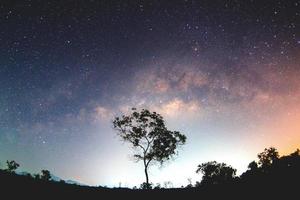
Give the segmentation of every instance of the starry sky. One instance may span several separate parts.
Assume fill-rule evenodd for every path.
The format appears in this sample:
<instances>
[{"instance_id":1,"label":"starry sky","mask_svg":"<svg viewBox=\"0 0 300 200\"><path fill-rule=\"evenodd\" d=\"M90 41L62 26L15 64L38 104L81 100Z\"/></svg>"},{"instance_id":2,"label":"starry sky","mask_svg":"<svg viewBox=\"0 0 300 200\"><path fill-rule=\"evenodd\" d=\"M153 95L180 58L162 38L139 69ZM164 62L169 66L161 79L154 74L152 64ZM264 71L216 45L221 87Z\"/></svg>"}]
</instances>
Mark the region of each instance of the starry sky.
<instances>
[{"instance_id":1,"label":"starry sky","mask_svg":"<svg viewBox=\"0 0 300 200\"><path fill-rule=\"evenodd\" d=\"M227 163L238 169L238 175L246 170L248 164L266 147L275 146L281 154L289 153L300 146L300 1L292 0L232 0L218 1L212 0L133 1L101 0L71 1L25 0L21 1L1 0L0 5L0 167L4 167L5 160L16 160L21 166L20 171L37 172L44 168L64 179L71 179L90 185L124 186L131 187L144 181L142 163L133 163L132 150L118 138L112 126L113 117L127 112L131 107L146 108L160 113L165 119L169 129L182 131L187 137L187 144L179 149L178 157L162 166L153 166L150 170L150 182L157 183L172 182L174 186L187 185L189 177L193 183L201 178L195 171L198 164L213 160Z\"/></svg>"}]
</instances>

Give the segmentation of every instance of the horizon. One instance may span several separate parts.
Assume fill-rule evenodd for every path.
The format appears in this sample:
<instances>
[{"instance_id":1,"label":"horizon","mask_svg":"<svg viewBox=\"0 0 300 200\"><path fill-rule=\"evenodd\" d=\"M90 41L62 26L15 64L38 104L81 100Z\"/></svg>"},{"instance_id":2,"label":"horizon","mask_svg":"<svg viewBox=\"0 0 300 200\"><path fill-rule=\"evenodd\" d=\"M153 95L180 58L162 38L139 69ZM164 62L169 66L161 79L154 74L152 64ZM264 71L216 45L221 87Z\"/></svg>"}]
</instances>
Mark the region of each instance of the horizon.
<instances>
[{"instance_id":1,"label":"horizon","mask_svg":"<svg viewBox=\"0 0 300 200\"><path fill-rule=\"evenodd\" d=\"M0 65L0 168L4 166L6 160L15 160L21 165L20 170L32 173L45 169L65 180L74 180L87 185L117 187L121 184L128 187L137 186L144 182L143 164L133 162L131 148L118 137L112 123L114 117L128 113L132 107L154 111L163 116L168 129L181 132L187 136L187 143L178 149L178 156L161 168L157 164L150 168L150 182L155 184L170 181L176 187L201 180L201 175L195 172L198 164L214 160L226 163L237 169L238 175L244 172L250 162L257 159L257 154L270 146L277 148L281 156L300 148L300 2L296 0L286 1L207 1L179 0L162 2L154 1L88 1L40 2L24 1L16 3L5 1L0 2Z\"/></svg>"},{"instance_id":2,"label":"horizon","mask_svg":"<svg viewBox=\"0 0 300 200\"><path fill-rule=\"evenodd\" d=\"M117 184L109 185L91 185L82 183L77 180L71 179L64 179L50 172L50 180L55 182L64 181L68 184L75 184L80 186L99 187L118 188L129 188L134 189L135 187L139 188L139 185L122 185L122 182L119 182L117 186ZM186 185L174 185L173 182L167 181L163 182L152 183L154 187L155 186L159 185L165 188L179 188L186 187ZM36 171L31 173L27 172L29 171L19 170L22 169L22 165L19 169L16 169L15 173L19 175L26 176L28 173L33 177L36 174L40 174L40 173ZM191 178L188 178L191 180L188 180L189 184L196 185L197 181L200 182L202 179L197 178L197 180L193 182ZM299 150L300 149L296 149L295 151L282 155L279 154L279 158L286 156L288 156L295 152ZM236 173L234 177L240 177L241 175L249 170L248 166L246 170L246 171ZM257 163L259 159L258 159L253 160ZM1 168L2 166L0 165L0 170L2 170L5 168ZM233 167L233 169L236 169L232 166L228 164L229 167ZM203 176L200 174L198 174L198 176ZM263 149L266 150L267 148ZM226 164L228 163L223 163Z\"/></svg>"}]
</instances>

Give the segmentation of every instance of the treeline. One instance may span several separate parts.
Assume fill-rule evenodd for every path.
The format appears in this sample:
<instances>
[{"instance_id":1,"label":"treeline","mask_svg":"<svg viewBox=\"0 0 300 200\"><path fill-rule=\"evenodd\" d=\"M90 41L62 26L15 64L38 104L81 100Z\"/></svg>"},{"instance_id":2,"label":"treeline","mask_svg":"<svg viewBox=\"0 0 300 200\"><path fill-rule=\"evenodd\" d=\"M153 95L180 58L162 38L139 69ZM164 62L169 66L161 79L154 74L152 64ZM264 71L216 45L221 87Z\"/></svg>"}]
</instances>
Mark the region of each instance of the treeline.
<instances>
[{"instance_id":1,"label":"treeline","mask_svg":"<svg viewBox=\"0 0 300 200\"><path fill-rule=\"evenodd\" d=\"M259 161L253 161L249 163L247 171L243 173L239 176L236 176L236 169L224 163L219 163L215 161L204 163L199 165L196 172L203 174L202 180L194 185L189 185L186 187L198 187L210 185L217 185L238 183L245 184L264 184L269 183L282 185L282 183L286 184L288 182L295 180L299 180L300 176L300 153L299 149L292 153L284 156L280 156L276 148L272 147L268 148L265 148L263 152L262 152L257 155Z\"/></svg>"},{"instance_id":2,"label":"treeline","mask_svg":"<svg viewBox=\"0 0 300 200\"><path fill-rule=\"evenodd\" d=\"M26 177L38 180L49 181L51 181L51 174L49 170L46 170L45 169L41 170L41 173L39 173L31 174L27 172L23 172L23 173L17 175L23 176L27 176ZM20 166L20 164L13 160L9 161L7 159L6 164L6 168L4 169L0 169L0 172L3 173L9 173L17 176L16 171ZM62 182L64 182L63 179Z\"/></svg>"},{"instance_id":3,"label":"treeline","mask_svg":"<svg viewBox=\"0 0 300 200\"><path fill-rule=\"evenodd\" d=\"M265 148L264 151L258 154L258 161L253 161L249 163L248 170L239 176L236 175L236 169L225 163L219 163L215 161L206 162L198 165L196 172L202 174L202 179L194 184L190 183L182 188L205 188L214 186L237 185L245 184L249 186L268 185L277 184L281 185L292 181L300 179L300 153L299 149L288 155L280 156L275 147ZM32 174L27 173L18 176L25 176L31 179L46 181L55 181L51 178L51 174L49 170L41 170L41 173L30 175ZM5 169L0 170L1 173L17 175L16 171L20 165L14 161L7 161ZM138 188L143 189L164 189L159 183L155 186L152 184L145 186L145 182ZM66 183L62 179L59 183ZM134 189L138 189L136 186Z\"/></svg>"}]
</instances>

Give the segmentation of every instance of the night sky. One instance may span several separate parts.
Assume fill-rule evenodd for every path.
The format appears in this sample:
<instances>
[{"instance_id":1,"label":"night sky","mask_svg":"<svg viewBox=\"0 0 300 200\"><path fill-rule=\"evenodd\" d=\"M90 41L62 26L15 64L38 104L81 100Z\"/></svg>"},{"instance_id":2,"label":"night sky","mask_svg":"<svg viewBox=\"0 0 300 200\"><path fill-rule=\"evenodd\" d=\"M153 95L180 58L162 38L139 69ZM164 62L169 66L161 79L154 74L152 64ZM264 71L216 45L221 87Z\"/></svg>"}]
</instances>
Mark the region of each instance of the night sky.
<instances>
[{"instance_id":1,"label":"night sky","mask_svg":"<svg viewBox=\"0 0 300 200\"><path fill-rule=\"evenodd\" d=\"M238 175L246 170L248 164L266 147L275 146L281 154L289 153L300 146L300 1L293 0L271 1L256 0L246 1L196 1L190 0L174 1L98 1L94 0L76 1L65 0L61 1L22 1L0 0L0 167L4 168L6 160L16 160L21 166L20 171L37 172L44 168L64 179L72 179L88 185L129 186L138 185L144 181L142 163L134 163L131 156L132 150L117 137L112 125L113 117L127 112L131 107L146 108L159 113L165 118L169 129L182 131L187 137L187 144L180 149L177 157L162 167L153 166L150 170L150 181L156 183L173 182L174 186L188 185L188 178L198 182L201 176L194 173L199 163L215 160L227 163L238 169Z\"/></svg>"}]
</instances>

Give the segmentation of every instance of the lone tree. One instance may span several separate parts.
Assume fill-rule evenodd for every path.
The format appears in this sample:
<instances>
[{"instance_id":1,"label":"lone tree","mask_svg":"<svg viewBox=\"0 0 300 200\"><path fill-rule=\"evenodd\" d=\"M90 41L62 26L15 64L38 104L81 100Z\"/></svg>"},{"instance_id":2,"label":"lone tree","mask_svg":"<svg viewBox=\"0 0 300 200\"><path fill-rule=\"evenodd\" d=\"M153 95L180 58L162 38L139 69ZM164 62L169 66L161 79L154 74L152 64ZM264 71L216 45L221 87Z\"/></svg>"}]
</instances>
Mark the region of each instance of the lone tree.
<instances>
[{"instance_id":1,"label":"lone tree","mask_svg":"<svg viewBox=\"0 0 300 200\"><path fill-rule=\"evenodd\" d=\"M161 115L155 112L151 112L146 109L142 109L141 111L137 111L136 108L132 108L131 114L120 117L116 117L113 122L114 127L117 131L119 136L125 141L130 143L135 150L134 157L139 161L143 161L144 166L144 170L146 178L146 188L150 188L148 173L149 164L153 161L159 162L161 164L166 161L170 159L173 155L177 153L176 148L181 145L185 144L186 140L186 136L177 131L171 131L167 129L163 118Z\"/></svg>"},{"instance_id":2,"label":"lone tree","mask_svg":"<svg viewBox=\"0 0 300 200\"><path fill-rule=\"evenodd\" d=\"M16 162L14 160L10 161L7 160L6 163L7 163L7 167L6 171L11 173L15 173L15 171L20 165Z\"/></svg>"}]
</instances>

